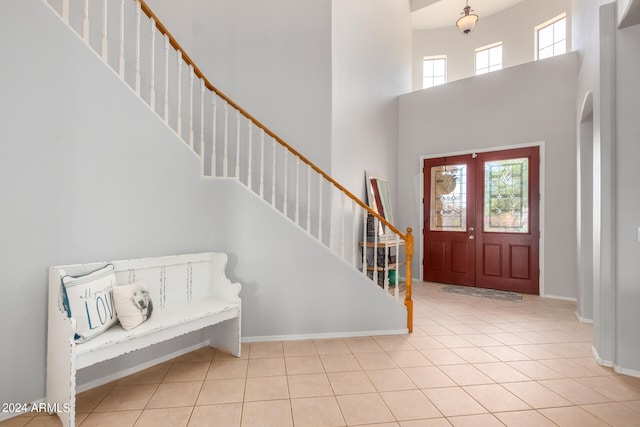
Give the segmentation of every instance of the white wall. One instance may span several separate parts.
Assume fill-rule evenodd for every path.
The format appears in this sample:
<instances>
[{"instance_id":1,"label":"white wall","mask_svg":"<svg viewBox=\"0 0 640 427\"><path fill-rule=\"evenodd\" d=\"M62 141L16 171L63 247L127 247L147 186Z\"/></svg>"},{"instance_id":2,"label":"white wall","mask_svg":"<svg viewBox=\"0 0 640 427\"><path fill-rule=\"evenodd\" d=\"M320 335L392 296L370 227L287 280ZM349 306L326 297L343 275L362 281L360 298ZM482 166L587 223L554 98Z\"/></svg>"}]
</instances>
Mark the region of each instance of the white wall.
<instances>
[{"instance_id":1,"label":"white wall","mask_svg":"<svg viewBox=\"0 0 640 427\"><path fill-rule=\"evenodd\" d=\"M544 143L544 179L543 190L544 224L541 224L544 241L544 257L541 261L545 280L544 294L570 298L576 298L576 236L575 217L576 213L575 104L575 81L577 66L577 54L568 54L561 56L526 64L402 96L400 100L400 145L399 149L400 227L412 226L419 237L422 224L420 209L421 156L433 156L448 153L469 152L522 144ZM422 248L418 236L416 242L416 266L421 264Z\"/></svg>"},{"instance_id":2,"label":"white wall","mask_svg":"<svg viewBox=\"0 0 640 427\"><path fill-rule=\"evenodd\" d=\"M411 55L411 21L408 1L388 0L337 0L333 2L332 43L332 175L357 196L364 198L364 172L368 169L389 177L394 205L397 200L397 183L395 178L397 171L398 120L397 109L397 95L410 91Z\"/></svg>"},{"instance_id":3,"label":"white wall","mask_svg":"<svg viewBox=\"0 0 640 427\"><path fill-rule=\"evenodd\" d=\"M439 29L414 31L413 58L413 89L417 90L422 88L422 61L425 56L447 55L447 80L453 81L475 75L475 49L491 44L502 41L503 45L503 68L534 61L534 51L535 27L565 12L567 13L567 30L568 34L567 51L571 46L571 0L526 0L510 8L483 18L481 1L471 4L480 18L474 30L468 35L461 34L455 25L456 17L452 17L450 26Z\"/></svg>"}]
</instances>

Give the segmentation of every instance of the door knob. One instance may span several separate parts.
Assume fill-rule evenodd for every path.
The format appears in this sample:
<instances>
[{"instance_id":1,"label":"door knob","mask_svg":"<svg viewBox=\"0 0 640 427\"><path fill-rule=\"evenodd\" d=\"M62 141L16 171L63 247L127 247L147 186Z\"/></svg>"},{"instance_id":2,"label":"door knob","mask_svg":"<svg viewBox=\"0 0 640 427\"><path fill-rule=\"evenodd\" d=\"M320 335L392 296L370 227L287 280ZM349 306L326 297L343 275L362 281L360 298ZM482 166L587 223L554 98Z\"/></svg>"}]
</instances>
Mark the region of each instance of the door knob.
<instances>
[{"instance_id":1,"label":"door knob","mask_svg":"<svg viewBox=\"0 0 640 427\"><path fill-rule=\"evenodd\" d=\"M472 240L474 239L474 235L469 235L469 239Z\"/></svg>"},{"instance_id":2,"label":"door knob","mask_svg":"<svg viewBox=\"0 0 640 427\"><path fill-rule=\"evenodd\" d=\"M474 231L474 227L469 227L469 231Z\"/></svg>"}]
</instances>

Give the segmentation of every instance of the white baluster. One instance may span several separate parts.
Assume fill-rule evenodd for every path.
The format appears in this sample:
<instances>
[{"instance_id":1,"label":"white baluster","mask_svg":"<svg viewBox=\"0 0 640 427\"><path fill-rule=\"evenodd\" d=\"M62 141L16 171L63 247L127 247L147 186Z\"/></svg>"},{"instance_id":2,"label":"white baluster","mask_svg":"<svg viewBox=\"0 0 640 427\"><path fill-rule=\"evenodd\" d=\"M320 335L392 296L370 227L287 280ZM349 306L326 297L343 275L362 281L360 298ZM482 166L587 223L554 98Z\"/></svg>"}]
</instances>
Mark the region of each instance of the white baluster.
<instances>
[{"instance_id":1,"label":"white baluster","mask_svg":"<svg viewBox=\"0 0 640 427\"><path fill-rule=\"evenodd\" d=\"M296 156L295 185L295 224L300 225L299 217L300 205L300 179L299 175L300 163L300 158Z\"/></svg>"},{"instance_id":2,"label":"white baluster","mask_svg":"<svg viewBox=\"0 0 640 427\"><path fill-rule=\"evenodd\" d=\"M333 184L330 184L329 189L329 219L328 223L329 241L329 247L332 251L333 249L333 214L333 191L334 187Z\"/></svg>"},{"instance_id":3,"label":"white baluster","mask_svg":"<svg viewBox=\"0 0 640 427\"><path fill-rule=\"evenodd\" d=\"M176 132L182 139L182 76L182 66L183 60L182 55L178 51L177 58L177 73L178 75L177 80L178 84L177 89L177 115Z\"/></svg>"},{"instance_id":4,"label":"white baluster","mask_svg":"<svg viewBox=\"0 0 640 427\"><path fill-rule=\"evenodd\" d=\"M124 0L120 0L120 44L119 67L119 74L122 79L124 79L124 71L125 63L124 65L125 60L124 53Z\"/></svg>"},{"instance_id":5,"label":"white baluster","mask_svg":"<svg viewBox=\"0 0 640 427\"><path fill-rule=\"evenodd\" d=\"M367 273L367 263L366 256L368 248L367 247L367 223L368 211L363 208L363 234L362 239L363 243L362 250L362 272L365 276Z\"/></svg>"},{"instance_id":6,"label":"white baluster","mask_svg":"<svg viewBox=\"0 0 640 427\"><path fill-rule=\"evenodd\" d=\"M311 229L310 225L311 221L311 175L312 169L310 165L307 165L307 212L306 225L306 229L309 234L311 233Z\"/></svg>"},{"instance_id":7,"label":"white baluster","mask_svg":"<svg viewBox=\"0 0 640 427\"><path fill-rule=\"evenodd\" d=\"M378 246L378 236L379 222L378 218L374 216L374 226L375 233L374 231L373 252L373 272L372 276L375 283L378 284Z\"/></svg>"},{"instance_id":8,"label":"white baluster","mask_svg":"<svg viewBox=\"0 0 640 427\"><path fill-rule=\"evenodd\" d=\"M139 0L135 0L136 14L136 49L135 72L135 90L136 94L140 95L141 74L140 71L140 53L141 45L140 47L141 39L141 4Z\"/></svg>"},{"instance_id":9,"label":"white baluster","mask_svg":"<svg viewBox=\"0 0 640 427\"><path fill-rule=\"evenodd\" d=\"M164 39L164 94L163 117L165 122L169 125L169 52L170 42L169 38L167 34L165 34Z\"/></svg>"},{"instance_id":10,"label":"white baluster","mask_svg":"<svg viewBox=\"0 0 640 427\"><path fill-rule=\"evenodd\" d=\"M156 111L155 98L155 48L156 26L156 22L152 17L150 20L150 32L151 40L150 53L151 57L150 62L150 89L149 104L153 111ZM165 56L169 52L165 50ZM168 120L165 116L165 122Z\"/></svg>"},{"instance_id":11,"label":"white baluster","mask_svg":"<svg viewBox=\"0 0 640 427\"><path fill-rule=\"evenodd\" d=\"M357 233L356 233L358 218L356 214L356 202L352 199L352 265L357 269L356 255L357 253Z\"/></svg>"},{"instance_id":12,"label":"white baluster","mask_svg":"<svg viewBox=\"0 0 640 427\"><path fill-rule=\"evenodd\" d=\"M83 20L82 29L83 39L87 42L89 42L89 0L83 0ZM64 8L64 3L67 3L67 9L68 7L68 0L63 0L63 6Z\"/></svg>"},{"instance_id":13,"label":"white baluster","mask_svg":"<svg viewBox=\"0 0 640 427\"><path fill-rule=\"evenodd\" d=\"M108 63L108 40L107 38L108 32L107 28L108 24L107 19L108 21L108 4L107 0L104 0L103 15L102 43L101 48L101 54L104 61Z\"/></svg>"},{"instance_id":14,"label":"white baluster","mask_svg":"<svg viewBox=\"0 0 640 427\"><path fill-rule=\"evenodd\" d=\"M399 299L400 290L399 287L399 244L400 236L396 234L395 237L395 267L394 265L395 271L395 279L394 277L395 285L395 296L398 301Z\"/></svg>"},{"instance_id":15,"label":"white baluster","mask_svg":"<svg viewBox=\"0 0 640 427\"><path fill-rule=\"evenodd\" d=\"M283 212L285 216L287 216L288 208L288 153L289 153L285 146L284 148L283 146L284 152L284 191L283 208Z\"/></svg>"},{"instance_id":16,"label":"white baluster","mask_svg":"<svg viewBox=\"0 0 640 427\"><path fill-rule=\"evenodd\" d=\"M223 177L228 177L228 126L229 104L225 100L224 111L224 136L223 159Z\"/></svg>"},{"instance_id":17,"label":"white baluster","mask_svg":"<svg viewBox=\"0 0 640 427\"><path fill-rule=\"evenodd\" d=\"M260 159L260 184L259 191L260 197L264 199L264 178L265 174L264 167L264 161L265 139L265 133L263 128L261 131L260 144L261 148Z\"/></svg>"},{"instance_id":18,"label":"white baluster","mask_svg":"<svg viewBox=\"0 0 640 427\"><path fill-rule=\"evenodd\" d=\"M319 197L318 220L318 239L323 243L323 220L322 222L323 214L323 183L324 177L320 174L318 174L318 191Z\"/></svg>"},{"instance_id":19,"label":"white baluster","mask_svg":"<svg viewBox=\"0 0 640 427\"><path fill-rule=\"evenodd\" d=\"M194 101L193 96L193 87L195 75L194 74L194 70L192 64L189 64L189 131L188 135L189 147L194 150L194 140L193 117L193 105Z\"/></svg>"},{"instance_id":20,"label":"white baluster","mask_svg":"<svg viewBox=\"0 0 640 427\"><path fill-rule=\"evenodd\" d=\"M271 205L275 207L276 181L276 159L277 155L276 148L276 142L275 138L272 137L272 182L271 201Z\"/></svg>"},{"instance_id":21,"label":"white baluster","mask_svg":"<svg viewBox=\"0 0 640 427\"><path fill-rule=\"evenodd\" d=\"M62 0L61 9L61 16L62 18L65 23L69 23L69 0Z\"/></svg>"},{"instance_id":22,"label":"white baluster","mask_svg":"<svg viewBox=\"0 0 640 427\"><path fill-rule=\"evenodd\" d=\"M389 284L389 279L388 275L389 267L389 254L390 248L388 245L388 237L384 236L383 248L384 260L383 278L384 284L384 288L386 292L388 292Z\"/></svg>"},{"instance_id":23,"label":"white baluster","mask_svg":"<svg viewBox=\"0 0 640 427\"><path fill-rule=\"evenodd\" d=\"M239 110L236 110L236 147L235 170L235 176L238 180L240 177L240 141L241 143L240 136L240 127L241 116Z\"/></svg>"},{"instance_id":24,"label":"white baluster","mask_svg":"<svg viewBox=\"0 0 640 427\"><path fill-rule=\"evenodd\" d=\"M248 154L247 159L248 157L247 163L248 167L247 172L247 185L250 191L252 188L252 133L253 127L251 121L247 120L248 132Z\"/></svg>"},{"instance_id":25,"label":"white baluster","mask_svg":"<svg viewBox=\"0 0 640 427\"><path fill-rule=\"evenodd\" d=\"M211 176L216 177L217 159L216 155L217 145L216 146L217 139L217 95L212 91L212 102L213 116L212 121L213 119L212 132L212 144L211 167Z\"/></svg>"},{"instance_id":26,"label":"white baluster","mask_svg":"<svg viewBox=\"0 0 640 427\"><path fill-rule=\"evenodd\" d=\"M344 253L344 249L345 215L345 193L341 191L341 222L340 235L341 233L340 240L340 256L344 259L345 257Z\"/></svg>"},{"instance_id":27,"label":"white baluster","mask_svg":"<svg viewBox=\"0 0 640 427\"><path fill-rule=\"evenodd\" d=\"M200 145L199 152L201 161L202 173L204 176L205 172L205 134L204 127L205 129L204 120L204 108L205 88L205 84L204 80L200 80L201 82L200 99Z\"/></svg>"}]
</instances>

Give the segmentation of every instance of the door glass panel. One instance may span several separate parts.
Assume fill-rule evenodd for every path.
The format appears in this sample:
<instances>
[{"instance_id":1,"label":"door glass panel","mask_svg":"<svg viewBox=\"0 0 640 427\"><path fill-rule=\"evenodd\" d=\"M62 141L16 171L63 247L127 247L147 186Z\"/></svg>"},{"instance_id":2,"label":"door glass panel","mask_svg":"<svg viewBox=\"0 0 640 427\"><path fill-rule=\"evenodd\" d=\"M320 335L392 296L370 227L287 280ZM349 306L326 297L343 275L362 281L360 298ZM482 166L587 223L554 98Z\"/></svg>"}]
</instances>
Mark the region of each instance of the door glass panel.
<instances>
[{"instance_id":1,"label":"door glass panel","mask_svg":"<svg viewBox=\"0 0 640 427\"><path fill-rule=\"evenodd\" d=\"M484 169L484 232L517 233L529 233L529 158L524 158L511 159L485 162Z\"/></svg>"},{"instance_id":2,"label":"door glass panel","mask_svg":"<svg viewBox=\"0 0 640 427\"><path fill-rule=\"evenodd\" d=\"M467 165L450 165L436 166L431 168L431 196L430 229L433 231L456 231L465 232L467 228Z\"/></svg>"}]
</instances>

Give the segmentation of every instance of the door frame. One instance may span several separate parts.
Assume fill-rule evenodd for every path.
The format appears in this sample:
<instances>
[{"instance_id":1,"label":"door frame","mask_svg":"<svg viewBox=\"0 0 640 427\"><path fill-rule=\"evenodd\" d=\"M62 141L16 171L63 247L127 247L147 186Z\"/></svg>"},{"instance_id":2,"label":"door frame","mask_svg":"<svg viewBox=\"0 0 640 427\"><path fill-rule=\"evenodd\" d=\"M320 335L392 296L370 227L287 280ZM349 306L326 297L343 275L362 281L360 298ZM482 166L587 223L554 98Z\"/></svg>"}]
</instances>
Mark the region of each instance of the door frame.
<instances>
[{"instance_id":1,"label":"door frame","mask_svg":"<svg viewBox=\"0 0 640 427\"><path fill-rule=\"evenodd\" d=\"M530 147L539 147L540 164L539 173L539 189L540 193L539 214L539 228L540 232L539 251L539 266L540 270L539 281L539 296L545 296L545 270L544 266L545 240L545 156L545 141L538 141L538 142L501 146L497 146L465 150L453 152L444 152L425 155L420 156L419 162L419 185L417 201L419 209L418 213L420 220L419 244L414 245L419 248L420 262L413 263L419 265L419 276L421 281L424 276L423 266L424 256L424 202L423 198L424 192L424 173L423 166L425 160L443 157L448 157L460 155L498 151Z\"/></svg>"}]
</instances>

